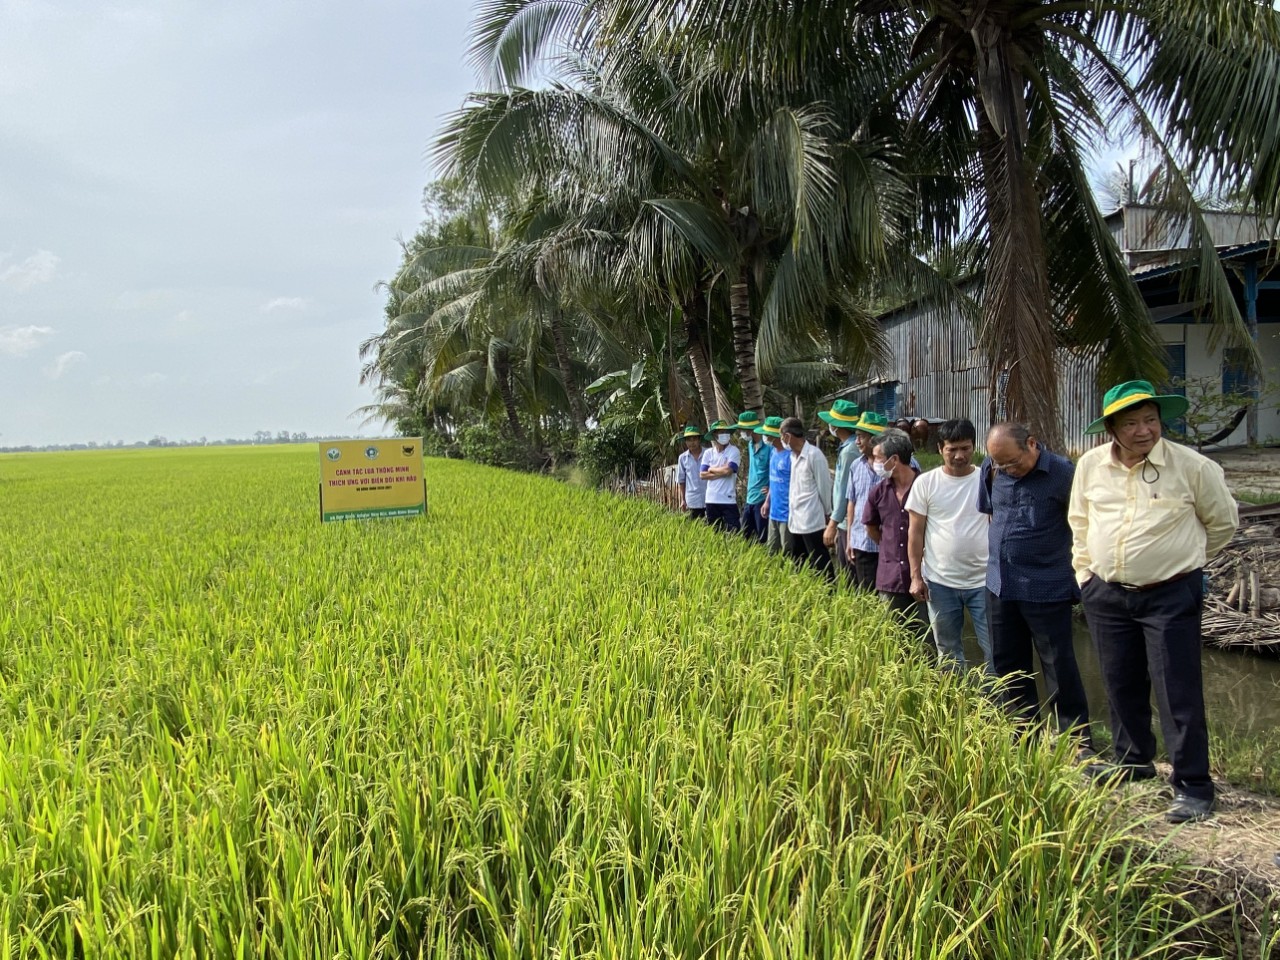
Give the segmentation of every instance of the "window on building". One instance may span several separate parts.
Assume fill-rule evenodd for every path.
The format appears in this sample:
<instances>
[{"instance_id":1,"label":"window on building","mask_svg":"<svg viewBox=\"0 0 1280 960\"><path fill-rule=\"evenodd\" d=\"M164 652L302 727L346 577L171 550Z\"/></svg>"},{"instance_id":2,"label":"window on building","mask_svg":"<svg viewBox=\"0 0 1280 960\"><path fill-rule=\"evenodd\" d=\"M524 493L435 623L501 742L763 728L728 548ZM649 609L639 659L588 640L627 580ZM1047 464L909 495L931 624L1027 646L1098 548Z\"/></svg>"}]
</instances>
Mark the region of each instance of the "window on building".
<instances>
[{"instance_id":1,"label":"window on building","mask_svg":"<svg viewBox=\"0 0 1280 960\"><path fill-rule=\"evenodd\" d=\"M1222 371L1222 391L1223 395L1232 394L1247 395L1250 391L1250 385L1248 373L1248 351L1243 348L1225 348L1223 352Z\"/></svg>"},{"instance_id":2,"label":"window on building","mask_svg":"<svg viewBox=\"0 0 1280 960\"><path fill-rule=\"evenodd\" d=\"M881 414L892 420L896 417L897 381L880 384L873 395L872 402L872 408L874 412Z\"/></svg>"}]
</instances>

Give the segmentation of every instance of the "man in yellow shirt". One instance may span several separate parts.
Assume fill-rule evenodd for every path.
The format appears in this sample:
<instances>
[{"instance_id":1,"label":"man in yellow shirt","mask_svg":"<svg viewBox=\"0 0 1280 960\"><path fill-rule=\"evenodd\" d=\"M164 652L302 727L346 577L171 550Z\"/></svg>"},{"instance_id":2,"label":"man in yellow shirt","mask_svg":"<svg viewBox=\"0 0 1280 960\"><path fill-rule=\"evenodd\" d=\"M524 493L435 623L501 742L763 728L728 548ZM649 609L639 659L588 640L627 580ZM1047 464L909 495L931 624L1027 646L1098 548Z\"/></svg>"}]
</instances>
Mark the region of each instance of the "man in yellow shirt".
<instances>
[{"instance_id":1,"label":"man in yellow shirt","mask_svg":"<svg viewBox=\"0 0 1280 960\"><path fill-rule=\"evenodd\" d=\"M1099 656L1108 701L1117 767L1094 763L1086 771L1095 778L1131 780L1154 778L1155 739L1151 726L1150 691L1155 686L1164 740L1173 768L1174 801L1165 818L1175 823L1206 819L1214 808L1214 787L1210 775L1201 665L1201 617L1203 602L1203 565L1226 545L1238 525L1237 505L1226 485L1222 467L1191 449L1163 440L1161 421L1178 418L1188 409L1185 397L1157 395L1149 381L1130 381L1109 389L1103 400L1103 414L1085 432L1110 434L1112 442L1087 451L1077 463L1068 514L1073 540L1073 568L1081 588L1085 613Z\"/></svg>"}]
</instances>

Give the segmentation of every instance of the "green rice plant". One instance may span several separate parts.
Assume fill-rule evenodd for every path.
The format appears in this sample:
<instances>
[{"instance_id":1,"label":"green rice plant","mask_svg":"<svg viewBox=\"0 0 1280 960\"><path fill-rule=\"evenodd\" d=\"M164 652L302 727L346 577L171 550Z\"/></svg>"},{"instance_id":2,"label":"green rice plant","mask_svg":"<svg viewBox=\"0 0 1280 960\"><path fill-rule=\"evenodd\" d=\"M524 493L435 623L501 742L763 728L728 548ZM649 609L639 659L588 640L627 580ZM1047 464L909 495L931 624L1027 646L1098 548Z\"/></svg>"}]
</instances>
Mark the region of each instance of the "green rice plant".
<instances>
[{"instance_id":1,"label":"green rice plant","mask_svg":"<svg viewBox=\"0 0 1280 960\"><path fill-rule=\"evenodd\" d=\"M1195 939L1177 890L1181 869L1135 843L1131 811L1081 784L1067 745L1022 739L971 683L939 672L915 652L875 599L840 593L763 551L639 502L455 461L428 461L431 515L421 520L321 526L316 517L314 452L291 447L0 457L0 853L0 957L507 957L1048 958L1181 956Z\"/></svg>"}]
</instances>

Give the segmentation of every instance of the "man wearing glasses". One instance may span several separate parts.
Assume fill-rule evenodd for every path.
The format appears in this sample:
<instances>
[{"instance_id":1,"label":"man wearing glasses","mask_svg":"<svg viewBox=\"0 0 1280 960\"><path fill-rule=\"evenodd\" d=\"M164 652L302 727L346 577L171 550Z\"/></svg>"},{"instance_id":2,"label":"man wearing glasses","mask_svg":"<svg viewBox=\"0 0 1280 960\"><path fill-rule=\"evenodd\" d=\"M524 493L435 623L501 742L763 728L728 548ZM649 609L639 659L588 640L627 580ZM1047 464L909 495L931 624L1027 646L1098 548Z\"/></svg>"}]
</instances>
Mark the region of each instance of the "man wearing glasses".
<instances>
[{"instance_id":1,"label":"man wearing glasses","mask_svg":"<svg viewBox=\"0 0 1280 960\"><path fill-rule=\"evenodd\" d=\"M1072 536L1067 517L1075 468L1069 460L1044 448L1024 423L1002 423L989 430L978 490L978 511L989 515L986 587L993 673L1000 677L1013 677L1002 689L1005 708L1028 723L1035 721L1041 709L1036 683L1034 656L1039 658L1047 693L1045 713L1052 716L1058 730L1078 737L1085 755L1092 753L1088 703L1073 647L1072 607L1080 595L1072 565Z\"/></svg>"}]
</instances>

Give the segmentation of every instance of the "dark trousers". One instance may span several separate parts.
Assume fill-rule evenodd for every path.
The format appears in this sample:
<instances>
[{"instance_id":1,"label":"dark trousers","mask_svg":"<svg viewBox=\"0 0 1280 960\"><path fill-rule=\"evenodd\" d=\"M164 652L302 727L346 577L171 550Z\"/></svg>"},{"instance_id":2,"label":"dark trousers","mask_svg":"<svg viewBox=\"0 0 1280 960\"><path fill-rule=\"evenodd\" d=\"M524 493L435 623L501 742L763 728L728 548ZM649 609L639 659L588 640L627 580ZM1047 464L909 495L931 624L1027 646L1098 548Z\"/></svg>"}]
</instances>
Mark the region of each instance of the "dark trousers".
<instances>
[{"instance_id":1,"label":"dark trousers","mask_svg":"<svg viewBox=\"0 0 1280 960\"><path fill-rule=\"evenodd\" d=\"M707 503L706 508L706 518L708 523L719 529L731 531L737 531L739 527L739 512L737 504L717 504Z\"/></svg>"},{"instance_id":2,"label":"dark trousers","mask_svg":"<svg viewBox=\"0 0 1280 960\"><path fill-rule=\"evenodd\" d=\"M689 508L686 517L688 520L706 522L706 510L704 506L703 508Z\"/></svg>"},{"instance_id":3,"label":"dark trousers","mask_svg":"<svg viewBox=\"0 0 1280 960\"><path fill-rule=\"evenodd\" d=\"M830 552L823 542L823 530L801 534L791 531L791 554L798 564L808 564L832 581L835 579L835 572L832 566Z\"/></svg>"},{"instance_id":4,"label":"dark trousers","mask_svg":"<svg viewBox=\"0 0 1280 960\"><path fill-rule=\"evenodd\" d=\"M890 610L897 614L911 632L917 636L931 653L936 654L936 645L933 640L932 631L925 610L924 605L915 600L909 593L898 593L886 591L879 591L879 595L885 600Z\"/></svg>"},{"instance_id":5,"label":"dark trousers","mask_svg":"<svg viewBox=\"0 0 1280 960\"><path fill-rule=\"evenodd\" d=\"M1208 734L1203 694L1201 620L1203 600L1202 572L1198 569L1185 576L1147 591L1131 591L1095 576L1084 585L1082 595L1085 613L1097 649L1108 702L1116 759L1123 764L1148 764L1155 758L1156 742L1151 726L1150 692L1154 685L1165 744L1173 768L1172 785L1178 791L1198 799L1211 800L1214 796L1208 757Z\"/></svg>"},{"instance_id":6,"label":"dark trousers","mask_svg":"<svg viewBox=\"0 0 1280 960\"><path fill-rule=\"evenodd\" d=\"M855 549L854 572L855 584L862 589L874 591L879 558L878 552L859 550Z\"/></svg>"},{"instance_id":7,"label":"dark trousers","mask_svg":"<svg viewBox=\"0 0 1280 960\"><path fill-rule=\"evenodd\" d=\"M742 531L747 538L763 544L766 542L768 533L768 518L762 513L763 501L755 504L750 503L746 504L742 517Z\"/></svg>"},{"instance_id":8,"label":"dark trousers","mask_svg":"<svg viewBox=\"0 0 1280 960\"><path fill-rule=\"evenodd\" d=\"M1091 745L1087 698L1073 649L1072 604L1069 600L1049 603L1004 600L989 591L987 609L994 674L1001 678L1011 678L1002 690L1004 706L1012 713L1029 722L1035 721L1040 708L1033 654L1039 658L1047 692L1045 711L1053 715L1059 732L1074 731Z\"/></svg>"}]
</instances>

